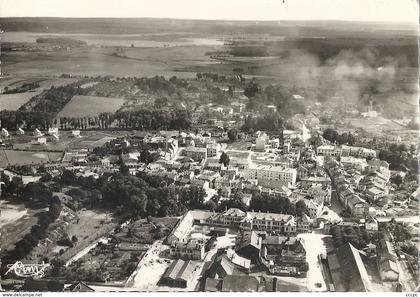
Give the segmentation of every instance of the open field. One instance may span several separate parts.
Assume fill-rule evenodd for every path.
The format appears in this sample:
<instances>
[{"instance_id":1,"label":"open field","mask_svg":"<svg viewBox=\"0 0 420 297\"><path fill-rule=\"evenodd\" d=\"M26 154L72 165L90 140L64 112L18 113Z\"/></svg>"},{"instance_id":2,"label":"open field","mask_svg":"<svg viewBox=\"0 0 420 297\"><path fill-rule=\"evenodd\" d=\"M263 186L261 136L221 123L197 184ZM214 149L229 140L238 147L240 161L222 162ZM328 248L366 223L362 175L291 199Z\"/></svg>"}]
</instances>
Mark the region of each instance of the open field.
<instances>
[{"instance_id":1,"label":"open field","mask_svg":"<svg viewBox=\"0 0 420 297\"><path fill-rule=\"evenodd\" d=\"M23 204L13 204L9 202L2 200L0 203L1 216L0 219L0 235L1 233L0 249L4 251L8 250L13 248L15 243L21 239L25 235L30 232L31 227L36 224L37 220L36 214L43 210L34 210L26 208Z\"/></svg>"},{"instance_id":2,"label":"open field","mask_svg":"<svg viewBox=\"0 0 420 297\"><path fill-rule=\"evenodd\" d=\"M27 102L33 97L39 94L42 91L32 91L34 92L30 92L11 94L1 94L0 97L0 110L18 110L21 106Z\"/></svg>"},{"instance_id":3,"label":"open field","mask_svg":"<svg viewBox=\"0 0 420 297\"><path fill-rule=\"evenodd\" d=\"M103 112L115 112L124 104L125 100L118 98L99 97L93 96L84 96L78 95L73 97L69 103L65 106L58 116L61 117L81 117L96 116Z\"/></svg>"},{"instance_id":4,"label":"open field","mask_svg":"<svg viewBox=\"0 0 420 297\"><path fill-rule=\"evenodd\" d=\"M4 42L23 43L35 43L37 38L46 38L63 37L85 41L88 45L103 46L111 47L116 46L130 47L132 45L136 47L170 47L186 45L223 45L222 41L217 40L217 38L211 37L203 38L196 34L179 32L177 33L166 33L124 34L88 34L66 33L60 33L56 34L52 33L33 33L20 31L18 32L5 32L2 38Z\"/></svg>"},{"instance_id":5,"label":"open field","mask_svg":"<svg viewBox=\"0 0 420 297\"><path fill-rule=\"evenodd\" d=\"M124 77L137 77L162 75L168 78L174 75L178 77L187 78L195 77L195 73L187 71L179 71L178 69L189 65L191 60L178 61L174 59L167 61L164 57L170 57L173 50L170 48L137 48L128 50L126 56L116 56L112 55L115 49L111 48L88 48L84 49L75 49L70 52L50 52L46 53L42 52L2 52L2 68L7 73L19 76L32 76L38 78L42 76L46 77L59 76L64 73L87 76L110 75ZM212 47L204 46L193 46L191 47L181 47L180 53L184 53L184 57L191 57L191 52L196 52L200 55L202 63L210 62L210 58L203 55L207 50L211 50ZM134 55L133 50L139 53Z\"/></svg>"},{"instance_id":6,"label":"open field","mask_svg":"<svg viewBox=\"0 0 420 297\"><path fill-rule=\"evenodd\" d=\"M112 222L112 217L107 213L101 213L89 210L82 210L75 213L71 212L65 207L59 218L48 227L46 239L33 249L27 258L35 261L43 257L53 258L55 257L59 257L65 262L74 257L98 239L106 236L115 228L116 224ZM78 241L73 243L73 247L61 246L56 241L60 239L66 234L71 238L76 235Z\"/></svg>"},{"instance_id":7,"label":"open field","mask_svg":"<svg viewBox=\"0 0 420 297\"><path fill-rule=\"evenodd\" d=\"M49 142L45 145L34 144L30 143L36 138L30 134L31 131L26 131L26 135L15 135L14 131L8 131L12 134L8 139L13 145L14 150L22 150L14 154L23 155L42 154L48 152L50 161L57 160L57 157L61 158L62 154L57 151L63 151L69 148L74 149L82 149L90 146L101 145L109 141L113 138L126 136L130 132L117 130L113 131L89 130L85 131L81 131L81 137L75 138L70 131L64 130L59 130L59 142ZM0 166L7 166L8 162L7 158L10 150L0 150ZM46 157L42 155L34 155L41 159L46 159ZM35 164L38 160L33 160ZM13 162L17 161L12 158ZM19 159L18 162L22 162Z\"/></svg>"},{"instance_id":8,"label":"open field","mask_svg":"<svg viewBox=\"0 0 420 297\"><path fill-rule=\"evenodd\" d=\"M109 233L117 225L113 222L112 222L110 214L106 213L101 213L90 210L81 210L76 213L78 219L78 223L70 224L67 231L70 237L75 235L78 239L77 243L63 255L63 259L68 260L73 256L80 250L87 246L94 241L99 238Z\"/></svg>"},{"instance_id":9,"label":"open field","mask_svg":"<svg viewBox=\"0 0 420 297\"><path fill-rule=\"evenodd\" d=\"M3 90L6 86L10 89L22 86L25 83L37 83L41 86L36 91L43 89L48 89L52 86L56 87L69 84L78 80L75 78L66 78L56 77L52 78L46 77L34 77L21 75L19 76L8 76L0 78L0 88Z\"/></svg>"},{"instance_id":10,"label":"open field","mask_svg":"<svg viewBox=\"0 0 420 297\"><path fill-rule=\"evenodd\" d=\"M54 152L30 151L24 151L4 150L0 150L0 167L6 167L9 165L22 165L39 164L51 162L55 162L61 160L62 156L62 153Z\"/></svg>"},{"instance_id":11,"label":"open field","mask_svg":"<svg viewBox=\"0 0 420 297\"><path fill-rule=\"evenodd\" d=\"M14 223L26 215L27 215L27 209L22 205L15 205L8 203L5 201L0 201L1 216L0 219L0 228L6 225Z\"/></svg>"},{"instance_id":12,"label":"open field","mask_svg":"<svg viewBox=\"0 0 420 297\"><path fill-rule=\"evenodd\" d=\"M365 131L373 136L377 136L384 137L384 136L391 137L400 137L402 142L407 143L412 143L416 139L418 135L418 131L414 130L410 130L391 119L387 119L380 116L373 118L360 118L346 119L349 123L351 128L354 128Z\"/></svg>"}]
</instances>

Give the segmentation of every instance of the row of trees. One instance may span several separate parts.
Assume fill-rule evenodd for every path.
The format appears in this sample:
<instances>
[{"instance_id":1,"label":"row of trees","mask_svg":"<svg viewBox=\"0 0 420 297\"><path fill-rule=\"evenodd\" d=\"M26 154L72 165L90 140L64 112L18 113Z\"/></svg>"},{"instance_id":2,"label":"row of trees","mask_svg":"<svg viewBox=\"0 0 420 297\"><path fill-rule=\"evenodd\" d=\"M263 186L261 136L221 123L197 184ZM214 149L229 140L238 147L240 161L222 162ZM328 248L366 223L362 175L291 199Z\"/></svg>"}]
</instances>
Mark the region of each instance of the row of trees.
<instances>
[{"instance_id":1,"label":"row of trees","mask_svg":"<svg viewBox=\"0 0 420 297\"><path fill-rule=\"evenodd\" d=\"M45 130L53 126L54 120L56 116L56 113L48 112L28 111L24 111L20 110L16 111L2 110L0 113L0 119L2 128L5 128L9 130L16 130L20 127L24 127L28 129L32 129L39 128Z\"/></svg>"},{"instance_id":2,"label":"row of trees","mask_svg":"<svg viewBox=\"0 0 420 297\"><path fill-rule=\"evenodd\" d=\"M56 113L35 111L0 111L0 118L3 128L15 130L22 126L31 129L40 128L44 130L57 125L62 129L92 129L96 128L105 129L112 127L117 127L123 129L156 130L157 129L188 129L191 125L191 115L189 111L184 109L139 109L141 110L119 111L115 113L101 113L97 116L93 117L61 117L58 122L56 117Z\"/></svg>"},{"instance_id":3,"label":"row of trees","mask_svg":"<svg viewBox=\"0 0 420 297\"><path fill-rule=\"evenodd\" d=\"M106 129L115 126L122 129L137 129L141 130L166 129L188 129L191 125L191 115L189 111L184 109L169 109L161 107L163 108L148 109L130 110L117 111L116 113L108 113L110 112L101 113L95 117L64 117L60 118L60 129L91 129L95 128Z\"/></svg>"},{"instance_id":4,"label":"row of trees","mask_svg":"<svg viewBox=\"0 0 420 297\"><path fill-rule=\"evenodd\" d=\"M23 83L22 85L11 89L7 86L4 89L3 95L4 94L12 94L28 92L29 91L40 87L39 83L35 82L32 82L28 83Z\"/></svg>"},{"instance_id":5,"label":"row of trees","mask_svg":"<svg viewBox=\"0 0 420 297\"><path fill-rule=\"evenodd\" d=\"M67 85L57 87L53 86L49 89L45 91L40 94L33 97L26 103L19 108L20 111L30 111L47 112L56 113L62 110L63 107L76 95L87 95L89 91L89 88L81 88L82 81L78 81Z\"/></svg>"}]
</instances>

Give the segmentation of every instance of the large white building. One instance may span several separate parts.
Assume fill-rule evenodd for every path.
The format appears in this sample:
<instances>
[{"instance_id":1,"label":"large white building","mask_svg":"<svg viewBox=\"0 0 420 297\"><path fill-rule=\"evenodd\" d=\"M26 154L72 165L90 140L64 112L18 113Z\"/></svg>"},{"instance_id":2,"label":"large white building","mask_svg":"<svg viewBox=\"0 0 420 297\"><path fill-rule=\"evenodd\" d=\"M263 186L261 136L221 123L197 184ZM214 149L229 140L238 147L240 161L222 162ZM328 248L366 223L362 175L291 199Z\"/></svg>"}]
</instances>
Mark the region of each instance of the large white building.
<instances>
[{"instance_id":1,"label":"large white building","mask_svg":"<svg viewBox=\"0 0 420 297\"><path fill-rule=\"evenodd\" d=\"M353 146L342 145L341 148L341 155L346 156L362 157L365 158L369 157L376 158L376 152L375 150L361 147L357 147Z\"/></svg>"},{"instance_id":2,"label":"large white building","mask_svg":"<svg viewBox=\"0 0 420 297\"><path fill-rule=\"evenodd\" d=\"M341 155L341 150L335 146L331 145L322 145L318 147L317 148L317 155L326 156L337 156Z\"/></svg>"},{"instance_id":3,"label":"large white building","mask_svg":"<svg viewBox=\"0 0 420 297\"><path fill-rule=\"evenodd\" d=\"M297 170L292 168L286 168L281 166L259 165L252 165L241 172L243 178L260 180L260 179L273 181L277 181L281 182L285 184L295 184L297 175Z\"/></svg>"},{"instance_id":4,"label":"large white building","mask_svg":"<svg viewBox=\"0 0 420 297\"><path fill-rule=\"evenodd\" d=\"M327 156L349 156L365 158L371 157L372 158L376 158L376 150L360 147L358 147L343 145L340 147L333 145L322 145L318 147L317 148L317 153L318 155Z\"/></svg>"}]
</instances>

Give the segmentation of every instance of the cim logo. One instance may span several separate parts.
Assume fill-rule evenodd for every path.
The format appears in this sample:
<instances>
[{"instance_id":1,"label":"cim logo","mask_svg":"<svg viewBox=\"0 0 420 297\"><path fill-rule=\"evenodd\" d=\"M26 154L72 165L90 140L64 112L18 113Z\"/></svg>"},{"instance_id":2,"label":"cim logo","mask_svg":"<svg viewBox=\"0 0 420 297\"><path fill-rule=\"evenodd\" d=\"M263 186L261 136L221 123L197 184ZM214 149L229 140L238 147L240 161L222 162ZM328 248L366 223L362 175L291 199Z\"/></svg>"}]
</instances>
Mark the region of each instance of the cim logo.
<instances>
[{"instance_id":1,"label":"cim logo","mask_svg":"<svg viewBox=\"0 0 420 297\"><path fill-rule=\"evenodd\" d=\"M49 268L50 264L23 264L23 263L19 261L13 264L8 264L7 267L9 268L5 275L9 274L10 272L14 272L15 275L19 277L27 277L42 278L44 275L44 271L48 266Z\"/></svg>"}]
</instances>

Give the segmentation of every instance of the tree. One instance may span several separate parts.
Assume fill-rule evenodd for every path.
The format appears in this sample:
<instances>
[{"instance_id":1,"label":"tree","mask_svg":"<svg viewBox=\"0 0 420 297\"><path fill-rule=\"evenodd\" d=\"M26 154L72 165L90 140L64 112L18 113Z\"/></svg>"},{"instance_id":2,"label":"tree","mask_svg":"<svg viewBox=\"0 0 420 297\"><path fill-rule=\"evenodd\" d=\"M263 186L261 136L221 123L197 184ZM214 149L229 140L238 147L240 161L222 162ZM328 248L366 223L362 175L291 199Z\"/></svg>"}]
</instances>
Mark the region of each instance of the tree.
<instances>
[{"instance_id":1,"label":"tree","mask_svg":"<svg viewBox=\"0 0 420 297\"><path fill-rule=\"evenodd\" d=\"M75 173L69 170L64 170L64 171L61 176L61 182L66 185L70 185L73 184L77 181L77 177L76 177Z\"/></svg>"},{"instance_id":2,"label":"tree","mask_svg":"<svg viewBox=\"0 0 420 297\"><path fill-rule=\"evenodd\" d=\"M207 201L204 205L205 209L212 211L215 211L217 207L216 203L212 200Z\"/></svg>"},{"instance_id":3,"label":"tree","mask_svg":"<svg viewBox=\"0 0 420 297\"><path fill-rule=\"evenodd\" d=\"M10 194L18 196L21 194L24 188L22 178L17 176L13 176L12 179L9 184L8 191Z\"/></svg>"},{"instance_id":4,"label":"tree","mask_svg":"<svg viewBox=\"0 0 420 297\"><path fill-rule=\"evenodd\" d=\"M244 91L244 95L248 97L249 98L253 97L259 92L261 88L259 84L254 80L256 79L253 79L245 86Z\"/></svg>"},{"instance_id":5,"label":"tree","mask_svg":"<svg viewBox=\"0 0 420 297\"><path fill-rule=\"evenodd\" d=\"M309 210L304 200L299 200L296 204L295 209L296 207L296 212L297 216L302 216L304 214L309 215Z\"/></svg>"},{"instance_id":6,"label":"tree","mask_svg":"<svg viewBox=\"0 0 420 297\"><path fill-rule=\"evenodd\" d=\"M334 143L335 142L337 141L338 136L338 132L335 130L331 128L327 128L323 133L323 137L327 140Z\"/></svg>"},{"instance_id":7,"label":"tree","mask_svg":"<svg viewBox=\"0 0 420 297\"><path fill-rule=\"evenodd\" d=\"M26 186L22 192L22 197L24 200L31 201L38 201L40 202L49 204L51 201L52 196L52 192L47 187L42 184L38 183L31 182L26 185Z\"/></svg>"},{"instance_id":8,"label":"tree","mask_svg":"<svg viewBox=\"0 0 420 297\"><path fill-rule=\"evenodd\" d=\"M121 156L120 155L119 162L119 170L122 175L129 175L130 171L129 173L129 169L128 167L125 163Z\"/></svg>"},{"instance_id":9,"label":"tree","mask_svg":"<svg viewBox=\"0 0 420 297\"><path fill-rule=\"evenodd\" d=\"M229 130L228 133L228 137L231 142L233 142L237 140L238 138L238 133L237 129L233 128Z\"/></svg>"},{"instance_id":10,"label":"tree","mask_svg":"<svg viewBox=\"0 0 420 297\"><path fill-rule=\"evenodd\" d=\"M49 292L62 292L64 288L64 285L58 281L54 280L52 280L47 283L47 287Z\"/></svg>"},{"instance_id":11,"label":"tree","mask_svg":"<svg viewBox=\"0 0 420 297\"><path fill-rule=\"evenodd\" d=\"M168 99L165 97L160 97L156 98L154 102L154 106L157 108L162 108L167 106L168 104Z\"/></svg>"},{"instance_id":12,"label":"tree","mask_svg":"<svg viewBox=\"0 0 420 297\"><path fill-rule=\"evenodd\" d=\"M46 173L42 175L40 179L41 182L47 182L51 181L52 177L50 173Z\"/></svg>"},{"instance_id":13,"label":"tree","mask_svg":"<svg viewBox=\"0 0 420 297\"><path fill-rule=\"evenodd\" d=\"M54 220L58 218L61 212L62 208L61 203L52 203L49 209L49 213L50 215Z\"/></svg>"},{"instance_id":14,"label":"tree","mask_svg":"<svg viewBox=\"0 0 420 297\"><path fill-rule=\"evenodd\" d=\"M403 180L402 176L399 174L397 174L391 178L391 182L398 186L398 187L402 184Z\"/></svg>"},{"instance_id":15,"label":"tree","mask_svg":"<svg viewBox=\"0 0 420 297\"><path fill-rule=\"evenodd\" d=\"M149 149L145 148L145 149L141 151L139 158L139 161L148 164L154 162L159 158L158 154L154 154L150 153Z\"/></svg>"},{"instance_id":16,"label":"tree","mask_svg":"<svg viewBox=\"0 0 420 297\"><path fill-rule=\"evenodd\" d=\"M220 157L219 162L219 163L223 164L225 167L229 165L230 161L230 159L228 155L224 152L223 151Z\"/></svg>"}]
</instances>

